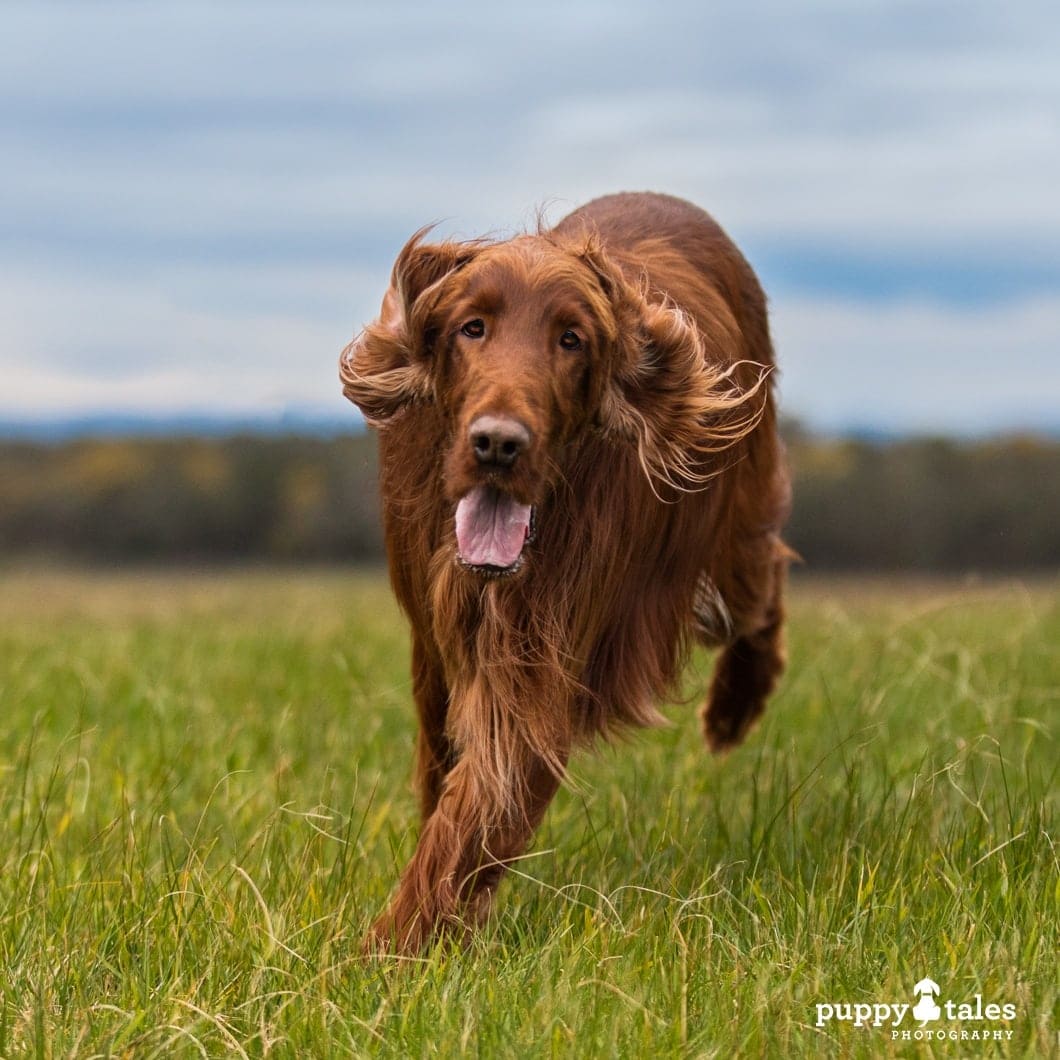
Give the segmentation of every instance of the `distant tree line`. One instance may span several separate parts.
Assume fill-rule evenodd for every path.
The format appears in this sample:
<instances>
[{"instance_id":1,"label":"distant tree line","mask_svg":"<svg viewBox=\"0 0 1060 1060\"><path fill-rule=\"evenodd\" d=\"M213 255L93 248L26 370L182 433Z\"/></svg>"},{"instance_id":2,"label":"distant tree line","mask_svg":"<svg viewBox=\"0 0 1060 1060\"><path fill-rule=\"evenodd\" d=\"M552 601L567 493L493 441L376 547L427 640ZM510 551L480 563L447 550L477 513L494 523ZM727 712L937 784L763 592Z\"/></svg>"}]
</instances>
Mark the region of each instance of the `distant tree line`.
<instances>
[{"instance_id":1,"label":"distant tree line","mask_svg":"<svg viewBox=\"0 0 1060 1060\"><path fill-rule=\"evenodd\" d=\"M788 445L795 481L794 506L787 536L811 569L1016 572L1060 570L1060 442L1038 437L1013 437L975 441L922 438L876 443L854 440L819 440L792 430Z\"/></svg>"},{"instance_id":2,"label":"distant tree line","mask_svg":"<svg viewBox=\"0 0 1060 1060\"><path fill-rule=\"evenodd\" d=\"M329 439L254 436L227 438L80 440L57 445L0 443L0 552L8 555L29 553L101 561L289 559L293 560L380 559L383 547L378 517L375 439L362 435Z\"/></svg>"},{"instance_id":3,"label":"distant tree line","mask_svg":"<svg viewBox=\"0 0 1060 1060\"><path fill-rule=\"evenodd\" d=\"M258 560L380 562L384 554L378 516L376 447L370 434L331 438L266 437L82 440L53 445L14 442L0 443L0 558L55 557L96 562L140 562ZM811 570L1034 571L1060 569L1060 441L1031 437L965 442L929 438L886 442L822 439L789 427L788 446L795 479L794 509L787 536Z\"/></svg>"}]
</instances>

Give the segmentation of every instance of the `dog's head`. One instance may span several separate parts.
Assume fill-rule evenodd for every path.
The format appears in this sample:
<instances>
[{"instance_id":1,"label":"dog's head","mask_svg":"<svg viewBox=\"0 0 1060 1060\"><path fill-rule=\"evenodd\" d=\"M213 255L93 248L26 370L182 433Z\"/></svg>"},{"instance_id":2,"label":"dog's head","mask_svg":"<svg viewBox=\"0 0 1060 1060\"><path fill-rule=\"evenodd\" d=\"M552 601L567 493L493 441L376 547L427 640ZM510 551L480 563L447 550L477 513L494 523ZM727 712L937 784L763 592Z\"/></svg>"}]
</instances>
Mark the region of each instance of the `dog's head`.
<instances>
[{"instance_id":1,"label":"dog's head","mask_svg":"<svg viewBox=\"0 0 1060 1060\"><path fill-rule=\"evenodd\" d=\"M686 490L702 483L703 454L723 448L752 429L762 404L753 400L762 380L740 390L732 375L742 347L736 321L722 299L697 308L713 322L709 334L683 311L630 280L591 235L570 242L546 235L522 236L503 243L427 243L419 232L400 253L379 316L342 353L340 371L345 393L377 427L412 404L434 402L448 425L447 451L438 455L447 495L454 505L458 556L464 567L486 577L512 574L522 567L524 549L534 530L535 510L562 471L564 452L587 430L600 430L636 450L646 474L656 483Z\"/></svg>"}]
</instances>

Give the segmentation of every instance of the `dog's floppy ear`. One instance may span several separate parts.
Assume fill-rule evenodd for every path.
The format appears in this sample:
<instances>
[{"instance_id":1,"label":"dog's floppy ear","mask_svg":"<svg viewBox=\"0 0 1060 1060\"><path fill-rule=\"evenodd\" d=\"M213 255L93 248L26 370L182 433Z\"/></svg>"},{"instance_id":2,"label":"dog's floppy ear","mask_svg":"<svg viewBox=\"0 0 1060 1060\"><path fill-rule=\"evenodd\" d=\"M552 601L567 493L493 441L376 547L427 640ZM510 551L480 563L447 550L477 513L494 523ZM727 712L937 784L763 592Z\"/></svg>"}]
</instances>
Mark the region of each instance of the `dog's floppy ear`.
<instances>
[{"instance_id":1,"label":"dog's floppy ear","mask_svg":"<svg viewBox=\"0 0 1060 1060\"><path fill-rule=\"evenodd\" d=\"M608 434L634 444L644 471L654 483L685 491L701 488L716 470L705 457L729 447L754 430L766 407L769 367L743 360L744 343L736 319L719 295L710 307L710 323L703 327L679 307L648 292L647 284L633 284L593 241L584 254L611 303L617 328L611 364L605 368L598 400L598 425Z\"/></svg>"},{"instance_id":2,"label":"dog's floppy ear","mask_svg":"<svg viewBox=\"0 0 1060 1060\"><path fill-rule=\"evenodd\" d=\"M392 271L390 285L384 297L379 317L365 328L343 351L340 358L340 374L344 395L359 407L370 424L379 426L408 404L431 400L433 388L430 358L433 340L428 321L438 287L449 274L466 264L476 252L478 244L451 242L429 244L422 242L429 229L422 229L411 238L399 254Z\"/></svg>"}]
</instances>

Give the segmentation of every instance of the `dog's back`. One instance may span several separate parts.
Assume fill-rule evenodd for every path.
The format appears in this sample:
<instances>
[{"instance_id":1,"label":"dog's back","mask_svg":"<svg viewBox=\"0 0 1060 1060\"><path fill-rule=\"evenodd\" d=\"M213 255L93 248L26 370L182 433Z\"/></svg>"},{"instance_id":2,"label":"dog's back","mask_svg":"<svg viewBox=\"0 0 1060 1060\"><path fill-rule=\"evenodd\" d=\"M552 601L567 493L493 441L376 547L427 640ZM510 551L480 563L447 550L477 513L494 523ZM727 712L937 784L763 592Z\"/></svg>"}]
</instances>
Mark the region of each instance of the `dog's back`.
<instances>
[{"instance_id":1,"label":"dog's back","mask_svg":"<svg viewBox=\"0 0 1060 1060\"><path fill-rule=\"evenodd\" d=\"M725 297L748 340L748 356L760 364L773 364L766 311L766 298L751 267L721 226L703 209L683 199L659 193L617 193L599 198L570 213L552 230L557 237L574 237L581 232L597 232L606 248L622 260L631 275L644 270L658 289L695 313L695 292L681 290L679 277L653 273L650 248L645 258L638 254L638 248L667 247L681 256L696 272Z\"/></svg>"}]
</instances>

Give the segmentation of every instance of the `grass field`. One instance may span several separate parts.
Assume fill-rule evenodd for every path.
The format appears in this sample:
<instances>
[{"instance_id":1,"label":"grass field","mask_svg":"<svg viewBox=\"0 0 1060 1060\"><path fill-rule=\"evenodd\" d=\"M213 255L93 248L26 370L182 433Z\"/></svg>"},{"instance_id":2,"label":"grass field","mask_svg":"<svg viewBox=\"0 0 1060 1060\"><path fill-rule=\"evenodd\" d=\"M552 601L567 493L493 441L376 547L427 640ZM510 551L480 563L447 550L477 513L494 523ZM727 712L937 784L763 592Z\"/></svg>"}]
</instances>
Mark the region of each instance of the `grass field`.
<instances>
[{"instance_id":1,"label":"grass field","mask_svg":"<svg viewBox=\"0 0 1060 1060\"><path fill-rule=\"evenodd\" d=\"M705 754L694 714L709 674L709 658L698 657L688 675L689 704L670 707L671 726L575 761L575 786L559 795L532 851L502 888L492 924L467 951L439 947L412 965L362 964L358 937L383 902L416 838L415 801L409 786L413 726L404 628L381 577L346 573L99 574L38 572L0 574L0 1056L457 1056L713 1057L1057 1055L1060 876L1055 834L1060 708L1060 587L1054 584L960 587L952 584L798 583L793 590L789 673L762 727L725 761ZM892 1041L890 1028L818 1021L818 1003L913 1003L912 985L927 975L942 987L939 1001L1015 1004L1015 1018L984 1023L941 1018L928 1030L1012 1032L1004 1041Z\"/></svg>"}]
</instances>

